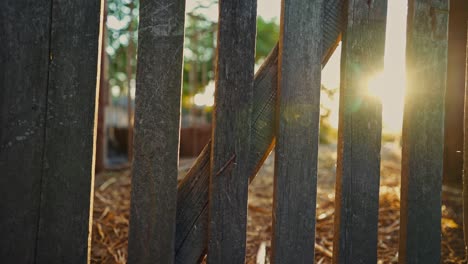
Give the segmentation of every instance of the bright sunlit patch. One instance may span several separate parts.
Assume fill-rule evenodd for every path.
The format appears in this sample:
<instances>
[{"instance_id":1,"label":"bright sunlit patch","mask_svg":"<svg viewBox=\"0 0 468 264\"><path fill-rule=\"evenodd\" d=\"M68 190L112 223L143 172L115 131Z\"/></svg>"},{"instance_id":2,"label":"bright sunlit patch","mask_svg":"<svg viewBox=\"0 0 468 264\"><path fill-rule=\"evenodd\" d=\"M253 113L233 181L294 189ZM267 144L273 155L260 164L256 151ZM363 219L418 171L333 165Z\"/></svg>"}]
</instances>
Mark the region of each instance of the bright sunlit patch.
<instances>
[{"instance_id":1,"label":"bright sunlit patch","mask_svg":"<svg viewBox=\"0 0 468 264\"><path fill-rule=\"evenodd\" d=\"M204 106L210 107L214 105L214 92L215 86L214 82L210 82L205 88L205 91L201 93L197 93L194 97L194 104L197 106L202 107L206 107Z\"/></svg>"},{"instance_id":2,"label":"bright sunlit patch","mask_svg":"<svg viewBox=\"0 0 468 264\"><path fill-rule=\"evenodd\" d=\"M198 107L207 106L213 106L214 102L213 98L203 93L199 93L201 94L196 94L194 97L194 101L195 105L200 106Z\"/></svg>"},{"instance_id":3,"label":"bright sunlit patch","mask_svg":"<svg viewBox=\"0 0 468 264\"><path fill-rule=\"evenodd\" d=\"M396 133L400 133L402 125L404 98L406 83L405 53L406 41L406 24L407 4L407 0L393 0L388 2L388 11L386 31L385 56L385 70L379 74L370 77L366 83L370 95L376 97L382 102L383 110L382 116L383 128L383 132ZM325 87L330 88L334 88L339 87L340 81L340 56L341 50L339 46L322 71L322 82ZM337 128L338 124L338 97L335 97L332 104L326 100L326 96L322 95L321 99L324 105L331 110L329 118L331 126Z\"/></svg>"},{"instance_id":4,"label":"bright sunlit patch","mask_svg":"<svg viewBox=\"0 0 468 264\"><path fill-rule=\"evenodd\" d=\"M380 73L376 75L369 78L368 83L368 92L369 94L378 98L381 100L384 97L385 91L382 84L383 84L385 79L383 73Z\"/></svg>"},{"instance_id":5,"label":"bright sunlit patch","mask_svg":"<svg viewBox=\"0 0 468 264\"><path fill-rule=\"evenodd\" d=\"M402 120L403 116L404 96L406 81L406 77L404 72L400 72L389 70L378 74L370 78L368 82L368 91L370 95L376 97L381 101L383 110L382 117L384 124L384 129L389 132L394 132L396 133L401 132Z\"/></svg>"}]
</instances>

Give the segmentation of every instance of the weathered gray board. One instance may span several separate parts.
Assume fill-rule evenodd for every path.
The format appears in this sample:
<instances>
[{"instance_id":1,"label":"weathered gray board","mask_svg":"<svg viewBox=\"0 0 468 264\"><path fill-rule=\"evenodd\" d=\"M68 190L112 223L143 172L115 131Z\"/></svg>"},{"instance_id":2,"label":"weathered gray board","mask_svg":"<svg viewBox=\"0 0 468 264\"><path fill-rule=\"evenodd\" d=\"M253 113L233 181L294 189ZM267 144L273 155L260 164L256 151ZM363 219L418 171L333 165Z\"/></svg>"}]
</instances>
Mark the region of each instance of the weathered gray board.
<instances>
[{"instance_id":1,"label":"weathered gray board","mask_svg":"<svg viewBox=\"0 0 468 264\"><path fill-rule=\"evenodd\" d=\"M208 217L208 193L210 144L208 144L184 179L179 185L177 201L176 258L176 263L197 263L198 259L205 253L207 243ZM254 101L251 126L252 136L252 143L249 161L249 173L244 176L252 180L263 162L270 152L274 145L276 91L277 85L277 48L275 48L255 75L255 79L253 95ZM324 24L322 50L322 64L325 64L338 44L342 27L342 10L343 0L330 0L324 2Z\"/></svg>"},{"instance_id":2,"label":"weathered gray board","mask_svg":"<svg viewBox=\"0 0 468 264\"><path fill-rule=\"evenodd\" d=\"M343 34L341 65L341 78L337 168L333 257L333 263L377 263L377 239L380 175L380 154L382 123L382 114L381 101L368 95L367 86L368 80L383 70L387 9L387 0L349 0L346 8L347 24Z\"/></svg>"},{"instance_id":3,"label":"weathered gray board","mask_svg":"<svg viewBox=\"0 0 468 264\"><path fill-rule=\"evenodd\" d=\"M92 197L94 140L97 85L99 78L98 72L100 15L101 1L68 0L58 1L43 0L27 1L6 0L0 2L0 24L3 44L0 48L0 168L0 192L3 198L0 203L0 234L0 260L5 263L86 263L88 256L88 245L90 233L90 202Z\"/></svg>"},{"instance_id":4,"label":"weathered gray board","mask_svg":"<svg viewBox=\"0 0 468 264\"><path fill-rule=\"evenodd\" d=\"M257 0L245 0L229 1L219 1L218 43L217 47L215 104L213 114L213 125L209 197L208 252L207 263L245 263L245 257L247 218L248 179L245 175L249 175L249 156L251 137L250 127L253 99Z\"/></svg>"},{"instance_id":5,"label":"weathered gray board","mask_svg":"<svg viewBox=\"0 0 468 264\"><path fill-rule=\"evenodd\" d=\"M408 5L407 44L407 60L408 82L404 115L403 137L401 200L399 256L399 263L441 263L441 199L444 129L444 99L446 83L447 65L448 5L448 0L409 0Z\"/></svg>"},{"instance_id":6,"label":"weathered gray board","mask_svg":"<svg viewBox=\"0 0 468 264\"><path fill-rule=\"evenodd\" d=\"M277 106L274 195L272 254L272 263L314 263L316 202L317 188L317 172L321 82L322 40L322 30L323 0L283 0L280 28L278 75L278 91Z\"/></svg>"},{"instance_id":7,"label":"weathered gray board","mask_svg":"<svg viewBox=\"0 0 468 264\"><path fill-rule=\"evenodd\" d=\"M175 249L174 250L178 164L181 90L184 32L185 0L152 0L140 2L139 44L138 49L138 64L136 80L136 97L134 159L132 181L130 230L129 237L129 263L174 263Z\"/></svg>"},{"instance_id":8,"label":"weathered gray board","mask_svg":"<svg viewBox=\"0 0 468 264\"><path fill-rule=\"evenodd\" d=\"M0 23L2 38L0 49L0 166L1 173L0 180L0 192L3 197L0 202L0 231L2 235L0 242L0 259L12 262L23 263L32 263L35 259L35 248L37 236L37 225L39 218L39 211L43 158L48 74L49 54L50 0L38 0L22 1L11 0L0 2ZM30 23L34 17L35 23Z\"/></svg>"}]
</instances>

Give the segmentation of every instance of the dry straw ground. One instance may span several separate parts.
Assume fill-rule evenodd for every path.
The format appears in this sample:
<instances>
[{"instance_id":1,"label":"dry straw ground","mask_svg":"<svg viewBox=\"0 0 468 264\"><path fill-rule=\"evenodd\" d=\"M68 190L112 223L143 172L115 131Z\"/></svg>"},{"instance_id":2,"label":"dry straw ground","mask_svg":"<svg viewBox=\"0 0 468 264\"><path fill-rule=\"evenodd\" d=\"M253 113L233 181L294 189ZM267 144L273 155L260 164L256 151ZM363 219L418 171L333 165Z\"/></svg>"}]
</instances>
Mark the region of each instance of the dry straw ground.
<instances>
[{"instance_id":1,"label":"dry straw ground","mask_svg":"<svg viewBox=\"0 0 468 264\"><path fill-rule=\"evenodd\" d=\"M96 176L92 248L92 263L126 263L131 179L129 170L121 172L108 172ZM378 255L379 263L397 263L398 240L399 224L400 159L398 147L392 143L383 146L382 157L379 221ZM273 181L273 155L270 156L249 188L249 203L247 239L247 258L246 263L270 263L268 258L270 251L272 199ZM324 146L320 146L317 209L316 238L316 263L331 263L333 240L334 192L336 155L335 146ZM464 258L460 194L456 191L444 191L444 204L442 208L443 217L442 222L443 238L442 249L444 263L462 263ZM180 178L187 171L193 160L181 160L181 167Z\"/></svg>"}]
</instances>

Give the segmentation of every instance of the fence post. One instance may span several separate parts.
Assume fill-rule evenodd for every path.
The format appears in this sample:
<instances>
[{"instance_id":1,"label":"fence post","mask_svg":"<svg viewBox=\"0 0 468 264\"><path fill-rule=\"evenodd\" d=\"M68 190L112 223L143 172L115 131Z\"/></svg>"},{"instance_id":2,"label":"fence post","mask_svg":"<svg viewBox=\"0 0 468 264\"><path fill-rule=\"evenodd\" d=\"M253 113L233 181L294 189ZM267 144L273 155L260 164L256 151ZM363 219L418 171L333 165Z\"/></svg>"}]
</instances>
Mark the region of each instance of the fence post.
<instances>
[{"instance_id":1,"label":"fence post","mask_svg":"<svg viewBox=\"0 0 468 264\"><path fill-rule=\"evenodd\" d=\"M407 56L408 82L404 115L403 135L402 170L400 221L399 263L441 263L441 196L444 132L444 99L446 83L447 66L448 0L408 0L407 42Z\"/></svg>"},{"instance_id":2,"label":"fence post","mask_svg":"<svg viewBox=\"0 0 468 264\"><path fill-rule=\"evenodd\" d=\"M387 10L387 0L356 0L347 2L346 11L347 25L343 35L343 49L341 61L341 78L338 145L335 222L333 263L377 263L377 239L380 175L380 155L382 120L382 114L381 103L369 95L367 88L368 80L377 74L383 69Z\"/></svg>"},{"instance_id":3,"label":"fence post","mask_svg":"<svg viewBox=\"0 0 468 264\"><path fill-rule=\"evenodd\" d=\"M313 263L314 261L317 168L320 104L322 42L323 0L282 0L282 6L280 36L279 45L278 82L277 115L274 194L272 256L272 263Z\"/></svg>"},{"instance_id":4,"label":"fence post","mask_svg":"<svg viewBox=\"0 0 468 264\"><path fill-rule=\"evenodd\" d=\"M246 230L247 220L248 170L251 133L250 127L253 101L254 65L256 29L256 0L228 0L219 2L219 12L215 106L213 114L213 128L209 204L209 222L208 263L243 263L245 256Z\"/></svg>"},{"instance_id":5,"label":"fence post","mask_svg":"<svg viewBox=\"0 0 468 264\"><path fill-rule=\"evenodd\" d=\"M142 0L140 4L140 15L138 57L136 80L135 136L134 145L134 157L132 181L130 230L129 236L128 263L173 263L175 254L175 232L178 162L180 124L181 90L184 32L185 6L185 0Z\"/></svg>"},{"instance_id":6,"label":"fence post","mask_svg":"<svg viewBox=\"0 0 468 264\"><path fill-rule=\"evenodd\" d=\"M0 49L1 59L1 127L0 168L2 172L0 191L6 198L0 202L1 217L0 230L2 234L0 254L2 261L14 263L84 263L89 261L90 228L94 169L93 157L94 153L96 106L99 78L99 52L100 28L102 5L100 1L41 1L2 1L0 19L4 29L5 43Z\"/></svg>"}]
</instances>

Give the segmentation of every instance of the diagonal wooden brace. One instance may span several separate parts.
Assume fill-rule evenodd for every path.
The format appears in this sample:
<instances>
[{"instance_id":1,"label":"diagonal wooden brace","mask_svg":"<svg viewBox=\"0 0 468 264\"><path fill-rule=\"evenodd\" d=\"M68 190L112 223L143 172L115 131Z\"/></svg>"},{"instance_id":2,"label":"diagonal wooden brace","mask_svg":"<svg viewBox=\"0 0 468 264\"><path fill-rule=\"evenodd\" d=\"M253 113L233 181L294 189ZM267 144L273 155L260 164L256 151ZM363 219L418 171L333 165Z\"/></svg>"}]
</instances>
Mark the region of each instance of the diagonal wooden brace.
<instances>
[{"instance_id":1,"label":"diagonal wooden brace","mask_svg":"<svg viewBox=\"0 0 468 264\"><path fill-rule=\"evenodd\" d=\"M182 182L178 185L176 240L176 263L198 263L205 253L206 249L208 222L208 191L210 171L210 157L211 143L208 143L197 159L195 163ZM277 75L278 47L276 46L255 75L254 92L254 103L252 115L252 145L249 162L250 174L245 176L253 179L274 146L275 138L274 132L275 120L275 112L277 85ZM345 0L327 0L325 4L323 42L323 65L325 65L340 41L343 22L342 6Z\"/></svg>"}]
</instances>

